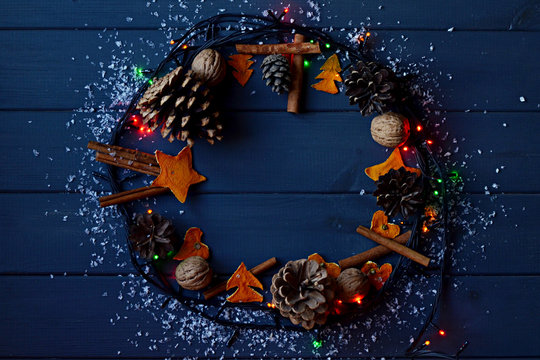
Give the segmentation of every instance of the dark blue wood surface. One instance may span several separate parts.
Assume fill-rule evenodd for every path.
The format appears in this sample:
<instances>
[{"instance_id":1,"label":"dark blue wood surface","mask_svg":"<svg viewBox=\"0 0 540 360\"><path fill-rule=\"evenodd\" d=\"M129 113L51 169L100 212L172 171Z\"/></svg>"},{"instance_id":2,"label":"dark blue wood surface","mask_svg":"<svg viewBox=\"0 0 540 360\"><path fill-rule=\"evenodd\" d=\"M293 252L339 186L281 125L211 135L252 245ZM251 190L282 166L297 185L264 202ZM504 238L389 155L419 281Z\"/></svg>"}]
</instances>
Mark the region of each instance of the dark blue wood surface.
<instances>
[{"instance_id":1,"label":"dark blue wood surface","mask_svg":"<svg viewBox=\"0 0 540 360\"><path fill-rule=\"evenodd\" d=\"M31 359L210 357L214 358L315 357L309 334L298 336L296 350L284 349L273 342L253 348L246 333L233 348L204 339L152 341L164 336L161 324L126 295L135 281L123 243L125 231L114 217L96 230L96 219L87 217L93 204L77 185L92 183L92 191L109 192L107 185L80 180L100 168L85 151L86 141L95 139L85 120L108 113L117 117L123 105L114 104L105 111L94 106L102 101L110 106L110 88L99 88L112 56L131 57L128 65L155 66L169 48L161 19L176 15L202 19L221 11L258 13L267 8L282 9L282 2L256 1L209 2L145 1L53 1L25 0L0 3L0 124L0 161L3 165L0 180L1 228L0 295L0 359L13 357ZM315 8L305 3L291 4L291 17L318 26L334 26L333 35L343 39L352 28L366 25L372 30L380 59L399 58L404 67L412 63L429 76L423 82L437 100L430 105L433 121L445 121L436 131L438 157L449 157L465 180L463 226L452 234L456 249L449 292L443 297L439 324L448 331L448 338L431 337L434 348L453 352L465 338L471 343L462 356L477 359L539 359L537 336L540 279L537 219L540 214L538 172L540 157L537 135L540 131L539 1L469 1L363 2L334 0L320 5L320 21L316 22L306 14ZM375 208L372 183L363 173L364 167L383 161L388 154L370 139L369 120L361 117L343 95L333 96L309 90L304 115L285 114L286 97L271 96L256 76L243 89L232 81L225 142L214 146L196 144L194 166L210 180L194 188L185 206L177 208L174 198L165 196L143 203L174 218L179 229L200 225L215 255L212 264L218 274L230 273L240 261L259 262L273 255L285 262L318 251L334 261L372 246L350 231L359 223L368 221ZM400 357L422 320L416 315L404 310L399 319L410 325L390 326L368 353L361 344L371 334L362 322L355 337L333 355L345 358ZM141 141L127 133L121 143L150 152L157 146L173 154L180 144L166 145L153 134ZM186 24L166 20L172 34L181 34ZM306 80L311 81L318 72L318 65L307 69ZM186 311L172 310L181 324ZM402 301L422 303L414 294ZM173 325L181 331L189 331L189 324ZM398 292L388 294L388 299L401 299ZM384 307L372 316L387 316ZM228 334L224 329L214 329L218 335ZM138 178L129 187L142 183Z\"/></svg>"}]
</instances>

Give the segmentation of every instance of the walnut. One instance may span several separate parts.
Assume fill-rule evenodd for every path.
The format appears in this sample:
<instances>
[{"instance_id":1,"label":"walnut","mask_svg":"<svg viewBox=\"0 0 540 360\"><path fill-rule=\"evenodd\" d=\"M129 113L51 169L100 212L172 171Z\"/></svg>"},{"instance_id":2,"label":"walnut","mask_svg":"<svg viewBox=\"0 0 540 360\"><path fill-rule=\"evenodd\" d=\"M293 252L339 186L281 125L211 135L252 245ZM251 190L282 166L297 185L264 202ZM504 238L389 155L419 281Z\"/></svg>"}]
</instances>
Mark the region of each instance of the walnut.
<instances>
[{"instance_id":1,"label":"walnut","mask_svg":"<svg viewBox=\"0 0 540 360\"><path fill-rule=\"evenodd\" d=\"M204 82L209 86L214 86L220 83L224 78L226 74L226 62L220 53L212 49L206 49L198 53L194 59L191 68L197 78Z\"/></svg>"},{"instance_id":2,"label":"walnut","mask_svg":"<svg viewBox=\"0 0 540 360\"><path fill-rule=\"evenodd\" d=\"M205 288L211 282L212 276L212 271L207 261L199 256L191 256L180 263L177 267L175 272L176 280L181 287L188 290L199 290Z\"/></svg>"},{"instance_id":3,"label":"walnut","mask_svg":"<svg viewBox=\"0 0 540 360\"><path fill-rule=\"evenodd\" d=\"M370 290L370 285L368 277L357 268L350 268L342 271L337 280L338 296L342 301L347 302L356 302L360 299L364 298Z\"/></svg>"},{"instance_id":4,"label":"walnut","mask_svg":"<svg viewBox=\"0 0 540 360\"><path fill-rule=\"evenodd\" d=\"M409 122L404 116L392 112L388 112L373 118L371 125L371 134L374 140L381 145L392 148L396 147L404 143L408 139L410 132Z\"/></svg>"}]
</instances>

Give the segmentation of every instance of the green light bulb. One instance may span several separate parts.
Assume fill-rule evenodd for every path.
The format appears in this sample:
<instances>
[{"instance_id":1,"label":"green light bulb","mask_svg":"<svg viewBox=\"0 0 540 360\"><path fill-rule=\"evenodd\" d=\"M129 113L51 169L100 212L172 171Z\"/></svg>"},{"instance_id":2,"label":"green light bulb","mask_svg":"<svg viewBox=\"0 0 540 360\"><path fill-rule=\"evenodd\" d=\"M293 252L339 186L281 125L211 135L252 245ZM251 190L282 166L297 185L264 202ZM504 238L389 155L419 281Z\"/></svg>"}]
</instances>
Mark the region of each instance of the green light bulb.
<instances>
[{"instance_id":1,"label":"green light bulb","mask_svg":"<svg viewBox=\"0 0 540 360\"><path fill-rule=\"evenodd\" d=\"M313 45L314 41L313 38L312 40L311 38L310 43L312 43Z\"/></svg>"},{"instance_id":2,"label":"green light bulb","mask_svg":"<svg viewBox=\"0 0 540 360\"><path fill-rule=\"evenodd\" d=\"M437 179L438 184L439 183L442 183L444 181L441 179Z\"/></svg>"},{"instance_id":3,"label":"green light bulb","mask_svg":"<svg viewBox=\"0 0 540 360\"><path fill-rule=\"evenodd\" d=\"M322 342L323 344L322 340L315 340L317 339L313 340L312 344L315 349L318 349L322 347Z\"/></svg>"},{"instance_id":4,"label":"green light bulb","mask_svg":"<svg viewBox=\"0 0 540 360\"><path fill-rule=\"evenodd\" d=\"M308 60L304 60L304 67L309 67L310 64Z\"/></svg>"},{"instance_id":5,"label":"green light bulb","mask_svg":"<svg viewBox=\"0 0 540 360\"><path fill-rule=\"evenodd\" d=\"M331 45L328 43L326 43L325 46L327 49L330 48Z\"/></svg>"},{"instance_id":6,"label":"green light bulb","mask_svg":"<svg viewBox=\"0 0 540 360\"><path fill-rule=\"evenodd\" d=\"M438 196L439 195L439 191L436 190L432 193L436 196Z\"/></svg>"},{"instance_id":7,"label":"green light bulb","mask_svg":"<svg viewBox=\"0 0 540 360\"><path fill-rule=\"evenodd\" d=\"M160 259L159 258L159 255L155 254L154 256L153 254L153 259L156 260Z\"/></svg>"},{"instance_id":8,"label":"green light bulb","mask_svg":"<svg viewBox=\"0 0 540 360\"><path fill-rule=\"evenodd\" d=\"M149 79L148 82L151 86L153 84L153 80L151 79Z\"/></svg>"}]
</instances>

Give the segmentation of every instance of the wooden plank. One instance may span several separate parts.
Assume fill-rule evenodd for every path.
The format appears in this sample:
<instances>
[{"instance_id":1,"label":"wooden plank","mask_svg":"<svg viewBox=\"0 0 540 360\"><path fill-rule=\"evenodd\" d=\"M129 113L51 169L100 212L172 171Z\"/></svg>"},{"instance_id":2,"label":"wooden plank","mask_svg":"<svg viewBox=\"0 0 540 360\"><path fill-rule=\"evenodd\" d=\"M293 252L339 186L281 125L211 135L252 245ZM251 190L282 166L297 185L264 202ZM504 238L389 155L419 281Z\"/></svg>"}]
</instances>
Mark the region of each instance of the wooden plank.
<instances>
[{"instance_id":1,"label":"wooden plank","mask_svg":"<svg viewBox=\"0 0 540 360\"><path fill-rule=\"evenodd\" d=\"M30 277L20 278L2 276L0 286L5 290L0 293L1 321L7 330L0 339L0 355L19 357L135 357L139 358L160 356L181 357L193 354L193 349L200 349L201 355L208 346L212 346L212 356L262 357L274 355L308 357L313 356L312 334L302 334L290 340L281 340L283 347L277 347L275 343L266 339L267 334L242 334L231 349L218 339L230 332L210 325L204 327L212 333L212 340L200 335L201 329L194 333L190 326L197 326L197 320L184 322L185 312L179 309L167 311L176 316L169 331L161 329L161 320L168 317L157 303L154 312L157 316L157 321L145 311L136 310L131 307L141 303L139 286L132 287L129 279L114 277ZM500 278L480 276L454 279L457 283L445 297L443 303L444 315L437 323L448 332L446 337L429 336L432 349L453 352L465 339L471 343L463 355L467 357L538 357L538 345L522 334L533 333L537 326L537 316L531 316L536 304L535 290L540 284L540 277L509 276ZM419 303L403 304L404 296L398 292L387 297L388 305L375 310L372 315L376 320L369 326L359 319L350 339L350 333L337 328L324 335L327 344L335 343L341 357L365 356L367 347L369 356L378 357L390 357L402 355L410 339L416 332L412 327L421 325L422 316L408 312ZM400 308L396 310L392 305L394 296L401 296ZM329 347L323 347L318 353L325 355ZM133 298L127 296L133 287L135 293ZM348 343L340 342L337 337L348 339ZM187 332L194 334L189 340L185 338ZM378 339L374 343L371 336L376 334ZM123 294L123 301L117 299L119 293ZM129 344L136 340L137 346ZM177 330L183 335L174 335ZM254 341L260 338L263 344ZM388 315L387 320L379 316ZM136 335L141 330L141 336Z\"/></svg>"},{"instance_id":2,"label":"wooden plank","mask_svg":"<svg viewBox=\"0 0 540 360\"><path fill-rule=\"evenodd\" d=\"M287 19L293 19L317 26L332 26L336 27L365 25L371 28L395 28L441 29L445 30L451 27L461 30L485 29L494 30L507 30L513 22L513 29L534 29L537 24L526 17L527 10L533 6L525 0L513 1L472 2L461 0L448 3L424 0L415 2L414 6L391 3L380 4L375 2L357 3L349 2L321 3L311 6L304 4L291 4ZM64 2L60 0L44 2L36 0L25 0L4 4L0 20L3 28L105 28L160 28L164 18L168 27L186 26L175 17L188 16L190 21L194 22L224 11L230 13L261 14L270 4L263 0L227 2L225 7L223 3L215 2L193 3L189 2L181 4L139 1L117 1L95 0L91 2ZM270 5L277 11L282 11L278 3ZM28 14L39 14L39 16L28 16ZM153 16L154 11L159 16Z\"/></svg>"},{"instance_id":3,"label":"wooden plank","mask_svg":"<svg viewBox=\"0 0 540 360\"><path fill-rule=\"evenodd\" d=\"M190 194L185 205L181 205L171 196L164 196L148 201L143 201L134 211L150 208L172 219L180 236L191 226L200 227L204 233L204 240L210 247L213 255L211 262L216 273L232 273L241 261L249 261L248 266L253 266L275 255L281 263L304 257L319 251L327 260L336 261L367 249L377 244L356 234L355 230L358 225L369 225L373 212L377 210L374 197L368 195L268 194L222 195L218 194L196 195ZM5 210L0 217L0 227L3 231L3 260L0 264L0 274L68 274L76 273L103 274L130 273L133 269L126 252L124 223L107 215L100 215L97 202L85 201L80 194L0 194L0 201ZM537 263L539 235L533 231L536 219L530 215L540 212L538 195L502 195L495 199L482 195L475 195L465 199L472 205L463 211L473 215L461 215L462 225L451 231L457 252L454 256L453 273L462 275L471 274L539 274ZM434 250L421 251L431 257ZM476 211L485 214L480 217ZM386 259L391 262L397 258Z\"/></svg>"},{"instance_id":4,"label":"wooden plank","mask_svg":"<svg viewBox=\"0 0 540 360\"><path fill-rule=\"evenodd\" d=\"M82 107L85 103L85 99L91 92L93 105L87 102L86 106L98 107L104 101L106 108L112 103L107 94L112 92L113 84L103 85L101 78L103 74L108 78L113 72L108 69L111 56L131 59L116 66L126 66L126 72L132 66L156 66L170 46L160 31L106 31L103 33L92 31L10 31L0 32L0 41L7 50L0 54L0 60L4 65L0 71L0 81L11 86L0 89L0 109L68 109ZM384 59L388 57L401 59L403 66L415 63L428 78L437 77L438 84L427 84L426 88L437 88L436 98L442 102L433 107L452 110L523 111L536 111L540 102L535 80L540 72L540 63L529 55L531 44L538 43L540 32L483 32L411 31L374 31L372 37L375 48L385 48L376 55ZM271 94L271 90L262 83L257 63L256 74L243 89L230 75L225 83L231 83L226 102L228 108L248 110L285 110L287 97ZM312 64L306 70L306 99L305 106L308 111L346 110L352 112L356 108L349 106L347 97L342 94L334 96L314 90L310 86L324 60L311 57ZM519 63L520 67L507 67L514 63ZM500 52L501 44L505 46L505 51ZM345 37L346 31L337 33ZM332 49L323 56L330 55ZM522 95L526 101L520 102ZM272 101L266 101L271 95ZM20 44L27 44L22 49Z\"/></svg>"},{"instance_id":5,"label":"wooden plank","mask_svg":"<svg viewBox=\"0 0 540 360\"><path fill-rule=\"evenodd\" d=\"M224 142L211 146L200 140L194 147L195 165L209 180L196 189L201 192L306 192L359 193L363 188L366 192L373 191L373 183L364 173L365 168L385 159L387 152L372 140L369 131L370 119L361 119L358 113L312 113L295 116L284 113L264 113L243 112L226 114ZM458 169L465 181L465 192L484 192L486 185L491 192L538 192L536 173L540 157L536 144L536 135L540 130L540 113L448 113L445 124L438 127L443 133L433 138L436 142L433 147L444 163L448 157L449 170ZM78 191L81 183L94 189L108 191L109 187L94 182L90 177L92 171L104 171L104 167L92 160L93 154L86 150L87 141L95 137L86 124L89 119L97 120L104 114L80 113L76 115L74 125L66 126L73 116L72 112L0 112L2 127L0 134L0 160L9 170L0 179L0 191L61 191L67 188ZM150 135L139 141L139 133L125 138L123 145L152 153L156 148L171 154L178 152L183 145L179 142L170 143L161 139L160 134ZM450 132L441 149L438 138L446 137L446 131ZM461 162L466 162L466 169L461 169ZM86 177L79 172L86 168ZM119 115L112 112L112 120ZM521 181L514 181L518 173ZM452 153L450 157L444 156L446 152ZM152 177L142 176L148 180Z\"/></svg>"}]
</instances>

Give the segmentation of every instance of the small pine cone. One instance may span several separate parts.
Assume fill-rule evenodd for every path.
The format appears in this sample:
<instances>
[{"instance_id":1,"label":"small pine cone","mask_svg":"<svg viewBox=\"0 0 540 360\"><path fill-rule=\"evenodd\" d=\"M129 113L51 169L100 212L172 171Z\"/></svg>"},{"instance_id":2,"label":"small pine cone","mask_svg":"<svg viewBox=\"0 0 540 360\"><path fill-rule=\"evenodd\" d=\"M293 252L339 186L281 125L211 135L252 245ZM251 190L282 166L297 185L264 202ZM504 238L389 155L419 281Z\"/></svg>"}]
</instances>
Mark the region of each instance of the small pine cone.
<instances>
[{"instance_id":1,"label":"small pine cone","mask_svg":"<svg viewBox=\"0 0 540 360\"><path fill-rule=\"evenodd\" d=\"M289 87L291 80L289 63L286 57L280 54L275 54L273 55L269 55L264 58L261 66L263 74L262 80L266 79L266 85L272 87L272 91L279 94L289 91Z\"/></svg>"},{"instance_id":2,"label":"small pine cone","mask_svg":"<svg viewBox=\"0 0 540 360\"><path fill-rule=\"evenodd\" d=\"M369 115L375 112L381 114L389 109L389 107L397 101L399 86L398 80L393 71L390 69L374 62L364 63L363 61L359 61L346 78L344 82L346 89L346 95L349 96L350 105L358 104L362 115Z\"/></svg>"},{"instance_id":3,"label":"small pine cone","mask_svg":"<svg viewBox=\"0 0 540 360\"><path fill-rule=\"evenodd\" d=\"M313 260L301 259L294 261L290 261L275 274L272 279L271 292L273 296L273 302L279 310L282 316L289 318L293 324L300 324L306 329L311 329L317 324L323 325L326 322L335 293L335 282L328 274L325 268L320 264Z\"/></svg>"},{"instance_id":4,"label":"small pine cone","mask_svg":"<svg viewBox=\"0 0 540 360\"><path fill-rule=\"evenodd\" d=\"M422 180L417 173L409 172L403 166L398 170L390 170L387 174L380 176L376 183L377 188L372 195L377 196L377 205L382 206L386 215L392 217L399 213L405 218L407 218L424 205L424 201Z\"/></svg>"},{"instance_id":5,"label":"small pine cone","mask_svg":"<svg viewBox=\"0 0 540 360\"><path fill-rule=\"evenodd\" d=\"M220 113L216 109L210 89L204 86L202 82L195 78L192 71L185 72L181 65L153 83L142 96L137 106L143 118L143 123L148 125L150 129L155 130L161 125L161 135L171 141L175 139L188 142L191 146L196 137L206 138L212 145L215 140L222 140L222 126L220 120Z\"/></svg>"},{"instance_id":6,"label":"small pine cone","mask_svg":"<svg viewBox=\"0 0 540 360\"><path fill-rule=\"evenodd\" d=\"M170 251L173 251L178 241L174 227L170 221L163 218L158 214L138 214L135 219L135 222L130 226L129 237L134 249L139 252L141 257L152 260L156 254L161 258L165 258Z\"/></svg>"}]
</instances>

